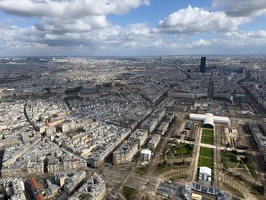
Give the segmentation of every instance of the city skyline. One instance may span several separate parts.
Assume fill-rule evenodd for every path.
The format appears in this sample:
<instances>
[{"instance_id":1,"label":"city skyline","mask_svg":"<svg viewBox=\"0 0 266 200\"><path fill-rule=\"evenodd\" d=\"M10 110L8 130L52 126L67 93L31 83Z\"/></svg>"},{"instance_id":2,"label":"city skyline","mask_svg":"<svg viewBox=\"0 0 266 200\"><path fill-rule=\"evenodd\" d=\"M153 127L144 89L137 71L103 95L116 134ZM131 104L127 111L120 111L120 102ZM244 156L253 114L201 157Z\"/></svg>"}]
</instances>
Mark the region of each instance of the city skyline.
<instances>
[{"instance_id":1,"label":"city skyline","mask_svg":"<svg viewBox=\"0 0 266 200\"><path fill-rule=\"evenodd\" d=\"M0 56L7 56L113 56L168 55L239 54L262 54L266 49L266 26L265 22L266 10L266 2L262 0L249 1L245 0L233 0L179 1L170 0L165 3L165 1L147 0L138 0L132 1L128 0L120 1L113 0L107 1L81 1L75 0L71 1L33 0L10 1L2 0L0 4Z\"/></svg>"}]
</instances>

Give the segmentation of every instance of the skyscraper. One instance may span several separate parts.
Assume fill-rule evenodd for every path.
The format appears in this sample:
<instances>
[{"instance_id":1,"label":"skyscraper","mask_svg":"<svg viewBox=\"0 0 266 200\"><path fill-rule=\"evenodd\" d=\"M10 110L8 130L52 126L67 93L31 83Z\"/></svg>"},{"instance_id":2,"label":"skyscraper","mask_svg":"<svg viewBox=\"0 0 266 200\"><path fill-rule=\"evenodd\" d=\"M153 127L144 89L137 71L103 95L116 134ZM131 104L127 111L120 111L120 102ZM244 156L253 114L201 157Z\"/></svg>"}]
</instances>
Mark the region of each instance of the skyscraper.
<instances>
[{"instance_id":1,"label":"skyscraper","mask_svg":"<svg viewBox=\"0 0 266 200\"><path fill-rule=\"evenodd\" d=\"M206 57L201 57L200 71L200 72L205 73L206 61Z\"/></svg>"}]
</instances>

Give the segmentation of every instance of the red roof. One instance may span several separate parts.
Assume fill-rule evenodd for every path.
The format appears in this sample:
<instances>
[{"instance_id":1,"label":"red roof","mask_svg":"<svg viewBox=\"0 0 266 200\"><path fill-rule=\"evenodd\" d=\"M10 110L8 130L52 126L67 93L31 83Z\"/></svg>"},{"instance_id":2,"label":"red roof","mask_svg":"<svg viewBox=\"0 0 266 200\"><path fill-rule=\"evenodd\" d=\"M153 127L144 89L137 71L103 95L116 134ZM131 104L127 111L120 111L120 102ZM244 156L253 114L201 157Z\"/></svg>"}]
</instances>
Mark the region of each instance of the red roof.
<instances>
[{"instance_id":1,"label":"red roof","mask_svg":"<svg viewBox=\"0 0 266 200\"><path fill-rule=\"evenodd\" d=\"M30 178L30 183L33 190L35 190L39 188L38 184L35 178Z\"/></svg>"},{"instance_id":2,"label":"red roof","mask_svg":"<svg viewBox=\"0 0 266 200\"><path fill-rule=\"evenodd\" d=\"M44 200L43 193L42 195L41 193L37 195L36 200Z\"/></svg>"}]
</instances>

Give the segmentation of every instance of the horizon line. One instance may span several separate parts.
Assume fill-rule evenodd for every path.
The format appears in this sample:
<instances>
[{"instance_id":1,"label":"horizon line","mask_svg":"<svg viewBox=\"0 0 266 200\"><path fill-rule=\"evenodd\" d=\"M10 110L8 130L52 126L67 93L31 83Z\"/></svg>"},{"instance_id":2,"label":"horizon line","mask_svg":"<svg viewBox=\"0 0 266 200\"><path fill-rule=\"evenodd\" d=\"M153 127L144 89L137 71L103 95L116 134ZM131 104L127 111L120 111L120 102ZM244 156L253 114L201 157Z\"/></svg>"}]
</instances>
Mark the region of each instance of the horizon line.
<instances>
[{"instance_id":1,"label":"horizon line","mask_svg":"<svg viewBox=\"0 0 266 200\"><path fill-rule=\"evenodd\" d=\"M31 56L22 56L24 55L18 56L11 56L13 55L7 56L0 56L0 58L40 58L44 57L48 58L65 57L122 57L120 58L125 57L165 57L184 56L222 56L266 56L265 52L261 54L185 54L167 55L129 55L52 55L54 56L50 55L38 56L37 55Z\"/></svg>"}]
</instances>

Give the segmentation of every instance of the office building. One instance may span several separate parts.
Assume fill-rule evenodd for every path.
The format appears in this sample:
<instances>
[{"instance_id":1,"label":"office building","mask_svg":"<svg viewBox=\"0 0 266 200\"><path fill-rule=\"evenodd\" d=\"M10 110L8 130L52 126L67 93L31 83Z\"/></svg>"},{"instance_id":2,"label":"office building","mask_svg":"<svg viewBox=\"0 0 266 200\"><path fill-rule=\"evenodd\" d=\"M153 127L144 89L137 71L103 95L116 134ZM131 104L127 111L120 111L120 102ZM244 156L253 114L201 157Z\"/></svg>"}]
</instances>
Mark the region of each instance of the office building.
<instances>
[{"instance_id":1,"label":"office building","mask_svg":"<svg viewBox=\"0 0 266 200\"><path fill-rule=\"evenodd\" d=\"M205 73L206 61L206 57L201 57L200 71L200 72Z\"/></svg>"}]
</instances>

